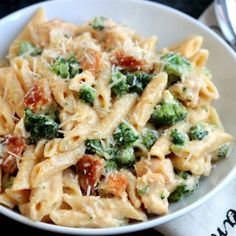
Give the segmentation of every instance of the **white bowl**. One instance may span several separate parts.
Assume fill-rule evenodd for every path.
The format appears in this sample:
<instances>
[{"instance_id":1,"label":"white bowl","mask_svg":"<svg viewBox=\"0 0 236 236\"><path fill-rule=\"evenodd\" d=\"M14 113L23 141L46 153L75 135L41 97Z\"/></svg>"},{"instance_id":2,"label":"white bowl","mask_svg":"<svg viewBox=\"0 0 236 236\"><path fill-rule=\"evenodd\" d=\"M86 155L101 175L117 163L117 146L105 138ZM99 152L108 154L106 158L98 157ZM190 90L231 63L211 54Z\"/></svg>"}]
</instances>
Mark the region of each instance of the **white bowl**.
<instances>
[{"instance_id":1,"label":"white bowl","mask_svg":"<svg viewBox=\"0 0 236 236\"><path fill-rule=\"evenodd\" d=\"M236 84L236 55L222 39L202 24L190 17L182 13L165 6L145 1L133 0L57 0L36 4L16 12L0 20L0 57L4 56L10 43L21 30L34 13L39 6L45 7L47 18L58 18L77 23L81 23L95 16L100 15L110 17L117 21L122 22L134 28L139 33L145 36L152 35L156 35L160 38L159 48L175 43L191 35L201 34L205 40L204 45L210 52L210 57L208 67L213 75L214 82L219 90L221 98L216 104L224 125L227 131L236 137L236 112L234 108L234 101L236 101L236 94L235 90ZM132 224L125 226L114 228L95 229L62 227L39 222L35 223L13 211L0 205L0 212L9 217L22 223L42 229L61 233L94 235L117 234L141 230L154 227L184 214L197 207L209 199L220 190L235 176L236 170L235 150L231 156L227 159L218 163L216 168L212 172L210 176L202 179L200 187L194 194L178 203L170 205L169 214L159 217L155 217L145 222Z\"/></svg>"}]
</instances>

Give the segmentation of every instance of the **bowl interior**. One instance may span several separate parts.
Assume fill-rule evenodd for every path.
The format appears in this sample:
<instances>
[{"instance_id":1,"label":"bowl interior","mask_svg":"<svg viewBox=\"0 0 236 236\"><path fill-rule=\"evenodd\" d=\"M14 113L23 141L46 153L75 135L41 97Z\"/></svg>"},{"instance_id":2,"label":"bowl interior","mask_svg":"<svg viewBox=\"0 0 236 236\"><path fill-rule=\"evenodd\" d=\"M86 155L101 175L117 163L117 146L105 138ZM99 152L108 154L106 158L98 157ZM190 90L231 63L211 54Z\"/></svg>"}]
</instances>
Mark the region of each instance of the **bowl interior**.
<instances>
[{"instance_id":1,"label":"bowl interior","mask_svg":"<svg viewBox=\"0 0 236 236\"><path fill-rule=\"evenodd\" d=\"M236 126L233 124L236 119L236 112L233 108L236 100L236 95L235 91L236 83L235 77L236 73L236 57L232 50L215 34L201 24L189 17L179 12L164 6L143 1L131 0L57 0L34 5L10 15L0 21L0 59L5 56L10 43L16 36L31 17L39 6L43 6L49 19L54 18L58 18L76 23L81 23L95 16L106 16L132 27L141 35L146 36L157 35L159 39L158 49L175 43L189 36L200 34L205 38L204 47L210 51L210 58L207 66L212 73L214 82L219 90L221 97L215 104L219 113L226 130L235 137L236 135ZM122 227L114 229L71 229L63 227L47 225L42 223L33 223L34 226L55 231L67 233L100 234L121 233L152 227L169 220L188 211L206 200L224 185L228 180L232 178L235 164L236 164L235 151L232 154L227 160L219 162L208 178L202 178L201 184L199 190L191 196L180 202L170 206L170 210L168 215L154 218L147 222ZM31 224L31 222L13 213L0 207L0 211L9 216L25 223Z\"/></svg>"}]
</instances>

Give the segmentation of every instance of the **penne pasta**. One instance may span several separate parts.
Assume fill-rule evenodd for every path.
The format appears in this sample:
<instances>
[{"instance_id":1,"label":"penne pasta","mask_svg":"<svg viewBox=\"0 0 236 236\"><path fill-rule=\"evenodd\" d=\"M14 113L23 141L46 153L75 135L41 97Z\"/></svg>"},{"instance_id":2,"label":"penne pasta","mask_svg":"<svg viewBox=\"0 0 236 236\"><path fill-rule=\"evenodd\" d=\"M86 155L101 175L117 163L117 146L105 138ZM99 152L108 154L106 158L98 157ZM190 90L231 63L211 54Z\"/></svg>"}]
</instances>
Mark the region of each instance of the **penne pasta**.
<instances>
[{"instance_id":1,"label":"penne pasta","mask_svg":"<svg viewBox=\"0 0 236 236\"><path fill-rule=\"evenodd\" d=\"M95 218L100 217L100 219L102 215L99 215L106 210L108 214L111 214L111 217L124 219L125 218L130 218L140 220L145 220L146 216L142 211L135 209L127 199L118 199L114 198L110 199L109 198L91 197L87 197L85 196L80 198L79 202L76 197L65 195L64 195L64 200L74 209L80 210L80 209ZM102 211L99 209L103 209Z\"/></svg>"},{"instance_id":2,"label":"penne pasta","mask_svg":"<svg viewBox=\"0 0 236 236\"><path fill-rule=\"evenodd\" d=\"M39 163L35 166L34 167L31 173L30 182L32 187L37 187L40 183L44 181L48 178L59 172L64 170L72 165L76 164L77 161L81 158L84 153L85 149L83 143L80 143L78 148L72 151L59 154L59 155L50 156L50 158L46 159Z\"/></svg>"},{"instance_id":3,"label":"penne pasta","mask_svg":"<svg viewBox=\"0 0 236 236\"><path fill-rule=\"evenodd\" d=\"M121 98L115 102L111 109L111 110L107 116L101 120L100 124L99 124L97 129L91 134L91 138L107 138L113 131L123 119L125 119L128 114L128 113L133 106L136 100L136 96L129 94L131 95L126 95Z\"/></svg>"},{"instance_id":4,"label":"penne pasta","mask_svg":"<svg viewBox=\"0 0 236 236\"><path fill-rule=\"evenodd\" d=\"M33 188L30 197L30 202L29 208L30 212L30 216L32 220L37 221L41 220L44 216L49 215L51 211L56 210L61 205L62 201L62 172L60 172L55 174L55 175L41 183L35 188Z\"/></svg>"},{"instance_id":5,"label":"penne pasta","mask_svg":"<svg viewBox=\"0 0 236 236\"><path fill-rule=\"evenodd\" d=\"M0 203L5 206L7 206L9 208L13 209L15 206L15 202L5 193L1 194L0 195Z\"/></svg>"},{"instance_id":6,"label":"penne pasta","mask_svg":"<svg viewBox=\"0 0 236 236\"><path fill-rule=\"evenodd\" d=\"M190 61L196 66L200 67L204 67L206 65L209 55L209 54L208 50L204 49L200 49L199 51L195 53L191 58L190 56Z\"/></svg>"},{"instance_id":7,"label":"penne pasta","mask_svg":"<svg viewBox=\"0 0 236 236\"><path fill-rule=\"evenodd\" d=\"M19 169L17 174L15 178L11 189L15 191L27 189L31 189L30 182L30 175L33 168L36 164L38 161L36 157L34 155L34 149L33 147L29 147L28 150L25 151L22 157L22 159L19 165Z\"/></svg>"},{"instance_id":8,"label":"penne pasta","mask_svg":"<svg viewBox=\"0 0 236 236\"><path fill-rule=\"evenodd\" d=\"M184 41L178 45L174 46L170 48L170 51L175 51L179 53L187 58L191 58L192 56L196 55L196 54L200 49L202 45L203 41L203 37L201 36L193 36Z\"/></svg>"},{"instance_id":9,"label":"penne pasta","mask_svg":"<svg viewBox=\"0 0 236 236\"><path fill-rule=\"evenodd\" d=\"M166 73L162 73L153 78L152 80L145 89L139 101L135 106L130 116L130 120L132 124L136 127L144 127L149 119L150 119L150 117L153 112L155 105L160 102L161 98L162 98L162 94L167 84L167 75Z\"/></svg>"}]
</instances>

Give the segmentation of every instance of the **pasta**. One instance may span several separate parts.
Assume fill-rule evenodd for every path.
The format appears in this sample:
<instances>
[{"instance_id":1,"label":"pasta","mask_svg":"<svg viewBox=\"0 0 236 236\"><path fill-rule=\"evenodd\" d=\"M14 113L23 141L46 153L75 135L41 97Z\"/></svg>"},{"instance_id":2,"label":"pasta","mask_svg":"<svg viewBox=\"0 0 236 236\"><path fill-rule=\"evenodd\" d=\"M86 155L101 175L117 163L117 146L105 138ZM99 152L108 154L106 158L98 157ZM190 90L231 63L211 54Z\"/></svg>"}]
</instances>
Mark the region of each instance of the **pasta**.
<instances>
[{"instance_id":1,"label":"pasta","mask_svg":"<svg viewBox=\"0 0 236 236\"><path fill-rule=\"evenodd\" d=\"M164 74L159 74L157 77L152 79L152 80L145 89L139 101L134 108L134 110L131 115L130 120L132 124L136 127L144 127L152 114L155 106L161 100L162 94L167 83L167 75L163 73Z\"/></svg>"},{"instance_id":2,"label":"pasta","mask_svg":"<svg viewBox=\"0 0 236 236\"><path fill-rule=\"evenodd\" d=\"M78 25L58 20L47 20L43 9L39 9L23 30L12 43L0 71L0 204L10 208L15 208L23 215L35 221L49 222L57 225L73 227L116 227L127 224L131 221L146 221L149 213L157 215L168 214L169 203L179 201L197 189L200 177L210 175L214 162L229 155L234 138L225 131L212 102L219 98L219 94L206 67L209 54L208 50L202 48L203 36L193 36L173 46L156 51L157 36L142 38L132 29L105 17L96 17L82 25Z\"/></svg>"},{"instance_id":3,"label":"pasta","mask_svg":"<svg viewBox=\"0 0 236 236\"><path fill-rule=\"evenodd\" d=\"M62 202L62 172L59 172L50 178L41 183L36 187L32 189L30 197L30 216L32 220L37 221L41 220L41 219L55 209L59 208Z\"/></svg>"}]
</instances>

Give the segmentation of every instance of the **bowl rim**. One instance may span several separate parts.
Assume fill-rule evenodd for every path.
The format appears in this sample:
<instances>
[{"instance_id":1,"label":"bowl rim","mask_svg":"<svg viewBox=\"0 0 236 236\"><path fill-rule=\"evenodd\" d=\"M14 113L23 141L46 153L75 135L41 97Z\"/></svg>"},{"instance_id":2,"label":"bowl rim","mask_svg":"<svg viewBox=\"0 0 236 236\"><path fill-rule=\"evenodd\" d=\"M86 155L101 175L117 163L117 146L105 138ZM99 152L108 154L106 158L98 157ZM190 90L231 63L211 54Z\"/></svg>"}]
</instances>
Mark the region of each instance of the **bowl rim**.
<instances>
[{"instance_id":1,"label":"bowl rim","mask_svg":"<svg viewBox=\"0 0 236 236\"><path fill-rule=\"evenodd\" d=\"M154 227L172 220L191 211L196 208L200 206L211 198L215 195L233 179L236 175L236 166L234 166L228 174L210 191L204 196L187 206L177 211L155 219L151 219L144 222L140 222L133 224L118 227L104 228L82 228L68 227L56 225L40 222L34 222L26 217L4 206L0 205L0 213L10 218L26 225L40 229L58 233L77 235L79 234L86 235L106 235L128 233L143 230ZM193 24L194 24L201 28L209 34L214 37L215 40L225 48L232 57L236 60L236 54L233 50L222 38L209 28L205 25L196 19L180 11L165 5L158 3L149 1L137 0L128 0L130 2L136 4L147 5L161 9L177 15ZM55 1L60 2L74 2L77 0L50 0L36 3L18 10L0 19L0 25L6 23L10 20L18 15L28 11L28 10L53 4L55 4ZM125 3L127 0L117 0L113 0L113 2L121 2ZM95 1L100 1L98 0L92 0ZM108 0L102 0L105 1L110 1Z\"/></svg>"}]
</instances>

